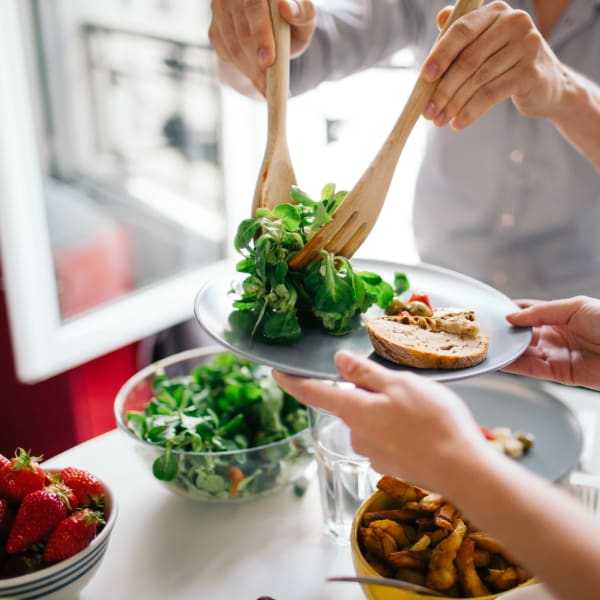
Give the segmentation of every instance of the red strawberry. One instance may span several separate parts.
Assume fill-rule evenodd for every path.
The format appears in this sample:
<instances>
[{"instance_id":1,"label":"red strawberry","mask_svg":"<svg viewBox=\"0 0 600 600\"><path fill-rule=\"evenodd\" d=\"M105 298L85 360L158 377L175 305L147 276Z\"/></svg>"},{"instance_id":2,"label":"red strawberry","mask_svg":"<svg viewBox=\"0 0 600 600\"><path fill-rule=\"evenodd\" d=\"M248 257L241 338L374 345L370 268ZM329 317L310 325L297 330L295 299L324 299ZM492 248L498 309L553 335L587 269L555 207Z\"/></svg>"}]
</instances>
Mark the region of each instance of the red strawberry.
<instances>
[{"instance_id":1,"label":"red strawberry","mask_svg":"<svg viewBox=\"0 0 600 600\"><path fill-rule=\"evenodd\" d=\"M5 499L1 498L0 499L0 529L8 516L8 503Z\"/></svg>"},{"instance_id":2,"label":"red strawberry","mask_svg":"<svg viewBox=\"0 0 600 600\"><path fill-rule=\"evenodd\" d=\"M70 512L75 509L80 505L77 497L71 488L67 486L64 482L52 476L49 483L45 487L45 489L55 492L61 495L66 503L67 508Z\"/></svg>"},{"instance_id":3,"label":"red strawberry","mask_svg":"<svg viewBox=\"0 0 600 600\"><path fill-rule=\"evenodd\" d=\"M8 504L6 500L0 497L0 544L3 546L6 541L14 519L14 512Z\"/></svg>"},{"instance_id":4,"label":"red strawberry","mask_svg":"<svg viewBox=\"0 0 600 600\"><path fill-rule=\"evenodd\" d=\"M35 548L25 553L20 553L16 555L11 555L0 565L0 580L4 578L10 578L27 574L40 569L42 565L42 558L39 549Z\"/></svg>"},{"instance_id":5,"label":"red strawberry","mask_svg":"<svg viewBox=\"0 0 600 600\"><path fill-rule=\"evenodd\" d=\"M92 474L85 470L74 467L67 467L62 470L61 474L63 482L75 493L79 502L80 506L87 506L91 505L96 506L101 505L104 495L104 491L102 483Z\"/></svg>"},{"instance_id":6,"label":"red strawberry","mask_svg":"<svg viewBox=\"0 0 600 600\"><path fill-rule=\"evenodd\" d=\"M96 535L99 524L104 523L102 516L99 512L88 509L81 510L62 520L51 535L48 541L45 549L43 558L44 562L49 563L57 562L69 558L89 545Z\"/></svg>"},{"instance_id":7,"label":"red strawberry","mask_svg":"<svg viewBox=\"0 0 600 600\"><path fill-rule=\"evenodd\" d=\"M30 456L30 453L22 448L18 448L13 459L10 460L8 465L3 466L0 471L0 494L9 500L20 501L27 495L33 491L44 488L45 478L45 473L38 463L41 457Z\"/></svg>"},{"instance_id":8,"label":"red strawberry","mask_svg":"<svg viewBox=\"0 0 600 600\"><path fill-rule=\"evenodd\" d=\"M10 465L10 460L6 457L4 455L0 454L0 470L1 472L4 468L5 467Z\"/></svg>"},{"instance_id":9,"label":"red strawberry","mask_svg":"<svg viewBox=\"0 0 600 600\"><path fill-rule=\"evenodd\" d=\"M67 508L65 499L61 494L47 489L34 491L24 498L18 510L6 544L6 551L10 554L18 553L35 543L44 539L51 534L61 520L67 516Z\"/></svg>"}]
</instances>

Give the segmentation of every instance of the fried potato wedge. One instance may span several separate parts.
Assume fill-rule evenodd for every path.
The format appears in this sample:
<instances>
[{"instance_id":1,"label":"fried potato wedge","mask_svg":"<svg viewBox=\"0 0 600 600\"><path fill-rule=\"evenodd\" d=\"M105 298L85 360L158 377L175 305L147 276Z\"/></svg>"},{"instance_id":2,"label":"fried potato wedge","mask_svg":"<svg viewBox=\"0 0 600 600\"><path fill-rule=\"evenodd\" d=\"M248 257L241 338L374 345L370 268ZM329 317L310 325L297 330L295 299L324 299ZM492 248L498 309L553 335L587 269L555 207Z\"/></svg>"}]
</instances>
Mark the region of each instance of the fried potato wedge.
<instances>
[{"instance_id":1,"label":"fried potato wedge","mask_svg":"<svg viewBox=\"0 0 600 600\"><path fill-rule=\"evenodd\" d=\"M470 597L475 597L489 594L489 591L477 573L474 562L475 544L471 538L465 538L462 543L456 555L456 565L460 582L466 594Z\"/></svg>"},{"instance_id":2,"label":"fried potato wedge","mask_svg":"<svg viewBox=\"0 0 600 600\"><path fill-rule=\"evenodd\" d=\"M454 562L457 553L462 543L466 533L466 524L459 518L453 531L432 550L431 557L429 564L427 578L427 586L439 591L446 591L453 587L457 581L457 572Z\"/></svg>"},{"instance_id":3,"label":"fried potato wedge","mask_svg":"<svg viewBox=\"0 0 600 600\"><path fill-rule=\"evenodd\" d=\"M389 495L405 503L408 502L417 502L422 498L428 495L428 491L413 485L407 483L399 478L388 476L384 476L377 482L377 488L385 492Z\"/></svg>"}]
</instances>

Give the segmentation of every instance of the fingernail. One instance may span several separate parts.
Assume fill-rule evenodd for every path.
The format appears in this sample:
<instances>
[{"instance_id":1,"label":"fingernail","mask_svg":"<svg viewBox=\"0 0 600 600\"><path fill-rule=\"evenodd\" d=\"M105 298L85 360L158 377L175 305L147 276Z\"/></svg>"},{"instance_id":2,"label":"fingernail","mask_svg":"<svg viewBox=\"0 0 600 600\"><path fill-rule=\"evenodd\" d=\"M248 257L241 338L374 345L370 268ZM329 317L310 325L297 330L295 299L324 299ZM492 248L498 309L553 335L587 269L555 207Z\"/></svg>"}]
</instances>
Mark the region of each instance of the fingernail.
<instances>
[{"instance_id":1,"label":"fingernail","mask_svg":"<svg viewBox=\"0 0 600 600\"><path fill-rule=\"evenodd\" d=\"M429 102L426 107L424 112L424 116L428 118L433 118L436 113L437 110L435 105L433 102Z\"/></svg>"},{"instance_id":2,"label":"fingernail","mask_svg":"<svg viewBox=\"0 0 600 600\"><path fill-rule=\"evenodd\" d=\"M437 116L434 121L436 125L441 126L447 123L447 116L445 110L442 110Z\"/></svg>"},{"instance_id":3,"label":"fingernail","mask_svg":"<svg viewBox=\"0 0 600 600\"><path fill-rule=\"evenodd\" d=\"M267 49L263 47L262 47L258 49L258 57L260 65L265 68L269 66L268 61L269 57L269 53Z\"/></svg>"},{"instance_id":4,"label":"fingernail","mask_svg":"<svg viewBox=\"0 0 600 600\"><path fill-rule=\"evenodd\" d=\"M430 81L434 81L438 75L440 70L438 64L434 63L428 63L425 68L424 74L426 79Z\"/></svg>"},{"instance_id":5,"label":"fingernail","mask_svg":"<svg viewBox=\"0 0 600 600\"><path fill-rule=\"evenodd\" d=\"M345 373L351 373L356 365L356 361L353 356L349 353L344 351L340 351L336 353L335 361L338 371Z\"/></svg>"}]
</instances>

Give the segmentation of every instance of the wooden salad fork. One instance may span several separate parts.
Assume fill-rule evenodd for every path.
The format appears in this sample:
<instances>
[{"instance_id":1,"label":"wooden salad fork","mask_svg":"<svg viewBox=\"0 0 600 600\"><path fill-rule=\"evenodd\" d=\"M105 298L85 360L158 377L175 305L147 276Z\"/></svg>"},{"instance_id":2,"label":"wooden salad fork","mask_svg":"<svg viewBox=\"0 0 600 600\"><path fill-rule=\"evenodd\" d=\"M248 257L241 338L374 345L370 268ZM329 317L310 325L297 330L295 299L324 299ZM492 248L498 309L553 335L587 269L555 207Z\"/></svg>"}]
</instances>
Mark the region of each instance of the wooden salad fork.
<instances>
[{"instance_id":1,"label":"wooden salad fork","mask_svg":"<svg viewBox=\"0 0 600 600\"><path fill-rule=\"evenodd\" d=\"M287 103L289 90L290 44L290 25L280 17L277 0L270 0L270 6L275 43L276 57L274 64L266 70L266 92L268 116L267 142L263 159L255 189L252 211L254 216L258 207L272 208L289 200L291 186L297 183L289 152L286 134L286 125Z\"/></svg>"},{"instance_id":2,"label":"wooden salad fork","mask_svg":"<svg viewBox=\"0 0 600 600\"><path fill-rule=\"evenodd\" d=\"M403 110L383 145L360 179L333 214L332 220L324 225L298 253L291 258L289 264L292 269L302 270L318 259L319 252L324 249L335 254L350 258L365 240L376 222L386 198L395 168L409 135L437 87L438 82L426 82L419 77L407 101ZM481 5L482 0L457 0L452 12L438 36L436 43L445 33L452 23L465 14Z\"/></svg>"}]
</instances>

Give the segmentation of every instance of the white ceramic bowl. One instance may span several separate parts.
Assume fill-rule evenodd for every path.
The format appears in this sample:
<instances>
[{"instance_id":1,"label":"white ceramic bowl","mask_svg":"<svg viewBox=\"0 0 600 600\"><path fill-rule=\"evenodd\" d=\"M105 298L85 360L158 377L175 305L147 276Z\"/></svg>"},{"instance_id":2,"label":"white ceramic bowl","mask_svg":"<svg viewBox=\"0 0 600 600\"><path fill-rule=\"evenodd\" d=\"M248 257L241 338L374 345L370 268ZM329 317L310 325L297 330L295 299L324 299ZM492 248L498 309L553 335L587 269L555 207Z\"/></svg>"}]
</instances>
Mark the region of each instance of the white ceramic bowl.
<instances>
[{"instance_id":1,"label":"white ceramic bowl","mask_svg":"<svg viewBox=\"0 0 600 600\"><path fill-rule=\"evenodd\" d=\"M99 567L109 542L111 534L115 524L118 510L116 497L107 484L102 481L105 492L105 525L88 546L70 558L29 574L6 579L0 579L0 598L5 599L23 600L44 599L64 600L76 598L80 592L91 579ZM60 469L47 469L48 472L55 473Z\"/></svg>"}]
</instances>

